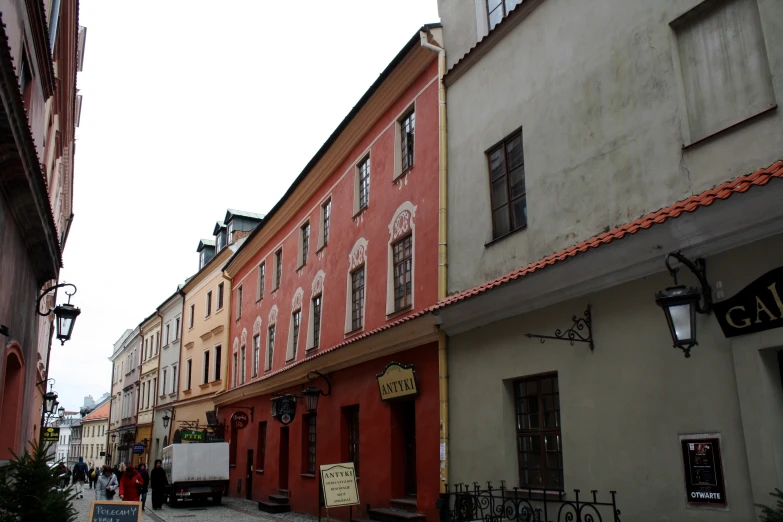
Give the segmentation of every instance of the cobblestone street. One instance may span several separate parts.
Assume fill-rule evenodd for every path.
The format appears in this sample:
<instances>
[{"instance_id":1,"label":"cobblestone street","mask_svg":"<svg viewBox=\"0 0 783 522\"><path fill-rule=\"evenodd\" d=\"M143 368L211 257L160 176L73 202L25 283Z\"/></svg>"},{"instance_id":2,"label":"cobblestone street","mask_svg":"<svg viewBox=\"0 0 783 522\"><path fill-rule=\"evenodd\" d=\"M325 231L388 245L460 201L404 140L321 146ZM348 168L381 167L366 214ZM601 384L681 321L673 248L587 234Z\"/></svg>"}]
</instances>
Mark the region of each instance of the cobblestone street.
<instances>
[{"instance_id":1,"label":"cobblestone street","mask_svg":"<svg viewBox=\"0 0 783 522\"><path fill-rule=\"evenodd\" d=\"M295 513L269 514L258 511L256 502L241 499L224 498L221 506L215 506L208 504L186 504L182 507L172 508L165 504L161 510L153 511L149 496L143 518L143 522L210 522L214 521L227 522L256 522L263 520L270 522L317 522L318 518L313 516ZM85 488L83 499L74 500L74 506L79 514L76 522L88 522L91 503L94 498L94 491L89 489Z\"/></svg>"}]
</instances>

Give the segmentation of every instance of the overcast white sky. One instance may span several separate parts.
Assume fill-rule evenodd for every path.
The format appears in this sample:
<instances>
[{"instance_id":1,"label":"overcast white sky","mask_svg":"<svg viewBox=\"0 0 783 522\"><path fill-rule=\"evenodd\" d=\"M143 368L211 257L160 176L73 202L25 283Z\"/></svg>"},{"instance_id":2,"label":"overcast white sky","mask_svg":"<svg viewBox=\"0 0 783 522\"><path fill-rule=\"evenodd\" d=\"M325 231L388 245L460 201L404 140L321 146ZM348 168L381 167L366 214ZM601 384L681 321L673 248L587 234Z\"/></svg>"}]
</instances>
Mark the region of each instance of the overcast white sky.
<instances>
[{"instance_id":1,"label":"overcast white sky","mask_svg":"<svg viewBox=\"0 0 783 522\"><path fill-rule=\"evenodd\" d=\"M75 156L74 222L65 251L61 280L76 284L79 290L71 301L82 309L70 343L53 343L50 376L56 379L55 389L66 409L78 409L87 394L97 398L110 390L112 346L127 328L134 328L197 269L196 247L200 238L210 237L215 222L223 218L227 208L267 212L384 68L423 24L438 21L436 0L352 0L280 2L265 0L148 0L129 3L112 0L80 0L80 25L88 27L84 67L77 81L84 98Z\"/></svg>"}]
</instances>

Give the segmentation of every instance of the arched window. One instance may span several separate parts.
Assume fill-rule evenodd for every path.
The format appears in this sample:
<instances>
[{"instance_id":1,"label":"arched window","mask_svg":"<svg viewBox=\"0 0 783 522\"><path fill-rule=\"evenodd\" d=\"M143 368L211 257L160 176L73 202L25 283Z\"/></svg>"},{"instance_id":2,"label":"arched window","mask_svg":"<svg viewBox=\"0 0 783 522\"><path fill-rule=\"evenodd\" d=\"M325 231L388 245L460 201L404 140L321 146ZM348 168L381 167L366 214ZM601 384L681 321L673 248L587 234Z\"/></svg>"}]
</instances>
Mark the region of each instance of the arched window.
<instances>
[{"instance_id":1,"label":"arched window","mask_svg":"<svg viewBox=\"0 0 783 522\"><path fill-rule=\"evenodd\" d=\"M24 369L24 358L18 343L12 343L7 349L5 360L4 371L2 404L0 404L0 426L12 427L0 430L0 459L9 461L12 457L11 451L17 452L21 449L17 447L19 440L18 420L21 416Z\"/></svg>"}]
</instances>

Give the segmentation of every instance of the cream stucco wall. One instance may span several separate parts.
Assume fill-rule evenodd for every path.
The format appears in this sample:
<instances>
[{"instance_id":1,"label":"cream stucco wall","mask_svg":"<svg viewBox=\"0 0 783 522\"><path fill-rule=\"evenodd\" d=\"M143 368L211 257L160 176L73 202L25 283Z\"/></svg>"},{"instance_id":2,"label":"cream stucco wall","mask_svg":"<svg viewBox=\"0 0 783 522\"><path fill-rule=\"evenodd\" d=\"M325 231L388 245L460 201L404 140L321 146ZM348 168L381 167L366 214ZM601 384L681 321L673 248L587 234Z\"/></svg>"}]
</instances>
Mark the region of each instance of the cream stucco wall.
<instances>
[{"instance_id":1,"label":"cream stucco wall","mask_svg":"<svg viewBox=\"0 0 783 522\"><path fill-rule=\"evenodd\" d=\"M161 337L161 318L156 312L141 324L142 344L142 355L139 402L139 411L137 425L146 425L153 423L153 412L155 404L158 379L158 369Z\"/></svg>"},{"instance_id":2,"label":"cream stucco wall","mask_svg":"<svg viewBox=\"0 0 783 522\"><path fill-rule=\"evenodd\" d=\"M449 339L450 459L450 483L506 479L509 488L518 484L512 380L555 370L559 376L565 489L598 490L605 495L615 489L623 520L755 521L754 502L770 503L769 492L783 483L783 395L775 350L783 345L783 328L726 340L714 316L698 316L699 342L689 360L673 347L663 315L654 300L655 292L671 285L669 274L661 274L455 335ZM687 508L679 440L680 434L720 433L729 510ZM719 281L727 298L783 261L783 239L779 236L708 258L708 275L714 289ZM585 345L525 338L527 332L551 335L558 328L569 328L571 315L581 314L589 301L592 305L595 353ZM687 284L696 284L689 275L682 274Z\"/></svg>"},{"instance_id":3,"label":"cream stucco wall","mask_svg":"<svg viewBox=\"0 0 783 522\"><path fill-rule=\"evenodd\" d=\"M84 448L84 459L90 467L95 466L99 466L105 464L105 457L100 456L100 451L106 451L107 442L108 422L107 418L102 419L86 420L82 419L82 444Z\"/></svg>"}]
</instances>

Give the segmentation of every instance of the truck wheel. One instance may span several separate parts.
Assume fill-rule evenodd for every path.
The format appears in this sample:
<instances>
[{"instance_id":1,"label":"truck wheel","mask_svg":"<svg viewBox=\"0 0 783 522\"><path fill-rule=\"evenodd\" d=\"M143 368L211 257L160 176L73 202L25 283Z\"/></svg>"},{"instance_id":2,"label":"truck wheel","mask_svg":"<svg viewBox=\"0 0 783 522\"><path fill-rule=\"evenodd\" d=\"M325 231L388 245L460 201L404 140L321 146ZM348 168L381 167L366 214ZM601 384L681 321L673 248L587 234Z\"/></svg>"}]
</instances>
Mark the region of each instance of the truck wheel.
<instances>
[{"instance_id":1,"label":"truck wheel","mask_svg":"<svg viewBox=\"0 0 783 522\"><path fill-rule=\"evenodd\" d=\"M219 494L214 496L213 497L212 501L214 505L220 505L222 501L222 496L223 495Z\"/></svg>"}]
</instances>

